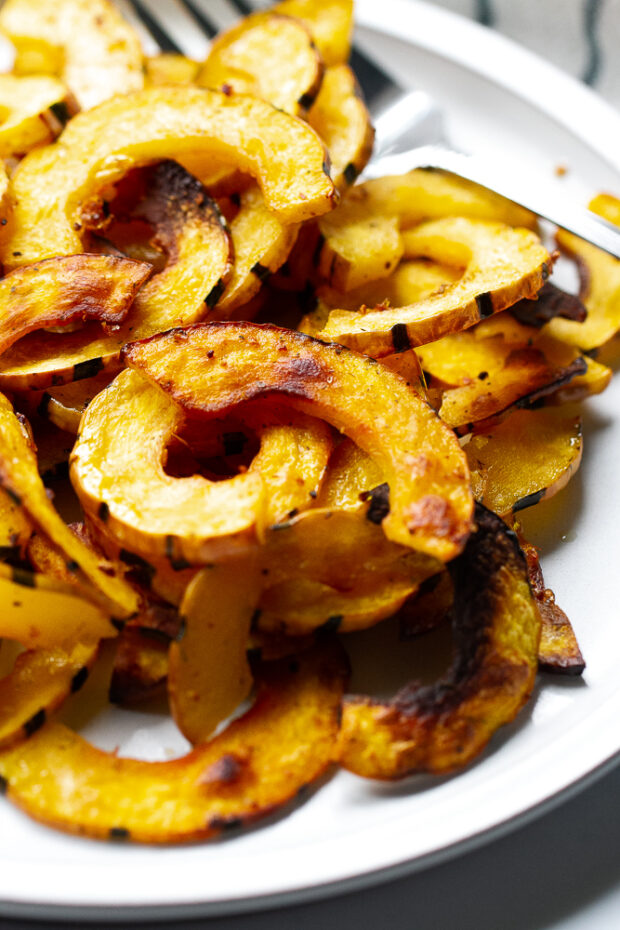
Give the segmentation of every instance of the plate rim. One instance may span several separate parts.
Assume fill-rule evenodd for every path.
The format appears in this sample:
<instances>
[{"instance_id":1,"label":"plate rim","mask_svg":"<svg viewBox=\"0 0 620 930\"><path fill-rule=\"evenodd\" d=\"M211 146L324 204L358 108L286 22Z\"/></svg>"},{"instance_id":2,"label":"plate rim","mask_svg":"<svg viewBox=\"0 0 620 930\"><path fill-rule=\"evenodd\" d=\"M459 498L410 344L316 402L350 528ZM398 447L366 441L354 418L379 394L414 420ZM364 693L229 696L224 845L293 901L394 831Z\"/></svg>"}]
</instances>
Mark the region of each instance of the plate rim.
<instances>
[{"instance_id":1,"label":"plate rim","mask_svg":"<svg viewBox=\"0 0 620 930\"><path fill-rule=\"evenodd\" d=\"M419 0L385 0L378 6L374 0L356 0L356 24L399 39L445 58L511 92L566 128L620 174L620 150L615 142L620 135L620 115L591 89L511 40L455 13ZM608 772L620 760L620 736L618 745L606 751L601 748L599 761L593 766L590 762L581 773L574 774L563 786L521 810L471 835L413 858L402 858L369 867L352 875L344 874L329 881L299 887L292 878L269 891L237 897L196 900L196 888L191 899L186 895L175 901L161 899L157 902L119 904L69 902L60 900L55 887L48 888L45 896L0 900L0 916L24 918L105 920L109 921L184 918L238 914L323 899L398 878L454 858L524 825L566 801ZM550 85L558 93L548 93Z\"/></svg>"}]
</instances>

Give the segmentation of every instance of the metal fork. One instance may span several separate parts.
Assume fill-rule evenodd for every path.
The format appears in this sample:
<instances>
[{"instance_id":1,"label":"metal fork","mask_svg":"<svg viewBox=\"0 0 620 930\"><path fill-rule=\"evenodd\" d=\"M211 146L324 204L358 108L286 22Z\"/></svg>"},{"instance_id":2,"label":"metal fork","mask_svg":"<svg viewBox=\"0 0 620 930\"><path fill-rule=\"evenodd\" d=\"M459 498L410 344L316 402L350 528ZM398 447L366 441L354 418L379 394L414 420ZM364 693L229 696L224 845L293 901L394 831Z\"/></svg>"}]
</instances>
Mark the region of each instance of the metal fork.
<instances>
[{"instance_id":1,"label":"metal fork","mask_svg":"<svg viewBox=\"0 0 620 930\"><path fill-rule=\"evenodd\" d=\"M565 190L553 180L533 177L522 178L519 165L498 171L495 165L477 156L468 155L450 148L445 137L442 114L430 95L420 90L406 91L365 54L353 47L351 63L365 96L376 130L376 142L372 161L363 174L364 178L408 171L414 168L439 168L486 187L527 208L539 216L593 244L620 259L620 229L589 211L567 200ZM178 52L199 58L205 57L209 42L218 32L231 26L242 16L271 5L268 0L177 0L118 0L118 4L150 43L160 50ZM187 37L192 37L190 48Z\"/></svg>"}]
</instances>

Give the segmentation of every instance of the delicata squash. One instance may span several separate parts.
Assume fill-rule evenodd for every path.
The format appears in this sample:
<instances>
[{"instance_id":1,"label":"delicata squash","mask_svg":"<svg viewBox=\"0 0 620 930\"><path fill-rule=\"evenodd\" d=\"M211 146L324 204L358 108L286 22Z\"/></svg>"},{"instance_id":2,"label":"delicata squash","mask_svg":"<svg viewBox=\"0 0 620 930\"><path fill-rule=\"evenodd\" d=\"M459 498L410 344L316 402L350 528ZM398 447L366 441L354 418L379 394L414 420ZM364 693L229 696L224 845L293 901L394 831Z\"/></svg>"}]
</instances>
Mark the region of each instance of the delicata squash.
<instances>
[{"instance_id":1,"label":"delicata squash","mask_svg":"<svg viewBox=\"0 0 620 930\"><path fill-rule=\"evenodd\" d=\"M171 843L210 837L258 819L296 797L301 789L319 777L334 759L339 725L340 705L348 674L347 660L338 644L327 642L294 658L262 663L257 673L257 695L252 708L211 741L198 746L185 757L167 762L145 762L100 751L64 725L50 721L21 746L0 752L0 779L10 799L36 819L74 833L105 839L130 839L138 842Z\"/></svg>"},{"instance_id":2,"label":"delicata squash","mask_svg":"<svg viewBox=\"0 0 620 930\"><path fill-rule=\"evenodd\" d=\"M389 484L389 504L380 521L387 538L445 561L459 553L470 531L473 502L465 457L452 432L439 421L432 409L399 377L373 360L336 345L326 345L304 335L272 326L247 323L198 324L128 346L124 351L124 361L160 386L192 416L216 417L248 401L282 402L311 415L319 416L350 437L381 464Z\"/></svg>"},{"instance_id":3,"label":"delicata squash","mask_svg":"<svg viewBox=\"0 0 620 930\"><path fill-rule=\"evenodd\" d=\"M262 444L248 469L224 480L212 480L190 469L188 477L177 477L164 471L173 438L182 433L184 413L180 405L136 371L124 371L88 405L70 461L71 478L85 512L103 534L150 564L151 557L167 558L173 570L203 564L254 546L264 526L282 517L290 510L311 503L310 491L316 494L331 450L331 439L323 423L313 425L309 418L288 425L275 423L273 416L255 423Z\"/></svg>"},{"instance_id":4,"label":"delicata squash","mask_svg":"<svg viewBox=\"0 0 620 930\"><path fill-rule=\"evenodd\" d=\"M7 0L0 13L0 29L13 43L16 52L15 71L19 75L34 74L58 75L74 94L82 109L87 109L114 95L126 93L142 88L144 81L141 46L137 35L112 4L105 0Z\"/></svg>"},{"instance_id":5,"label":"delicata squash","mask_svg":"<svg viewBox=\"0 0 620 930\"><path fill-rule=\"evenodd\" d=\"M338 341L358 350L379 357L431 342L446 334L464 329L524 298L534 297L549 276L552 259L534 232L500 223L461 217L448 217L423 224L403 234L403 253L406 258L424 257L463 269L463 274L456 282L418 302L404 307L371 309L363 306L358 312L335 310L330 313L326 325L316 334L319 338Z\"/></svg>"},{"instance_id":6,"label":"delicata squash","mask_svg":"<svg viewBox=\"0 0 620 930\"><path fill-rule=\"evenodd\" d=\"M77 104L63 83L55 78L44 76L19 76L3 73L0 77L0 112L3 118L0 127L0 157L5 158L22 156L35 147L51 143L63 130L67 122L78 110Z\"/></svg>"},{"instance_id":7,"label":"delicata squash","mask_svg":"<svg viewBox=\"0 0 620 930\"><path fill-rule=\"evenodd\" d=\"M116 257L79 255L53 259L11 272L6 279L11 301L21 307L20 292L10 294L9 285L22 280L34 282L45 298L51 299L54 283L58 278L56 308L45 308L50 317L56 312L60 324L63 314L73 318L63 305L75 301L78 310L94 305L90 317L114 284L114 270L120 281L108 301L115 297L117 304L125 293L124 314L118 313L117 326L103 331L99 325L85 325L79 331L60 335L38 334L23 339L0 358L0 385L15 389L36 389L93 376L103 369L118 368L118 353L125 342L198 320L213 312L232 272L232 245L229 233L216 206L200 183L174 161L167 160L126 176L124 180L139 201L129 217L115 215L117 196L101 204L92 205L84 219L84 228L101 236L121 235L131 219L152 229L150 244L157 257L165 256L165 264L138 290L131 282L142 283L151 270L150 265ZM111 311L104 304L100 312L104 325ZM126 281L122 276L122 268L127 268Z\"/></svg>"},{"instance_id":8,"label":"delicata squash","mask_svg":"<svg viewBox=\"0 0 620 930\"><path fill-rule=\"evenodd\" d=\"M197 85L221 90L226 85L237 93L248 93L265 100L277 107L294 115L303 115L314 103L323 79L323 63L312 40L309 30L299 20L270 11L251 14L217 37L212 44L206 61L197 79ZM270 66L264 67L267 60Z\"/></svg>"},{"instance_id":9,"label":"delicata squash","mask_svg":"<svg viewBox=\"0 0 620 930\"><path fill-rule=\"evenodd\" d=\"M98 321L106 330L117 328L125 318L139 289L151 272L150 265L112 256L84 254L51 259L15 270L0 280L0 354L4 353L17 341L31 332L52 327L61 328L92 320Z\"/></svg>"},{"instance_id":10,"label":"delicata squash","mask_svg":"<svg viewBox=\"0 0 620 930\"><path fill-rule=\"evenodd\" d=\"M125 619L136 611L138 604L138 597L132 588L121 578L108 576L100 567L98 558L72 533L51 504L40 476L35 453L25 436L20 422L7 398L0 394L0 433L2 440L0 451L0 485L16 504L20 504L31 521L56 544L63 553L73 574L85 583L91 599L110 616Z\"/></svg>"},{"instance_id":11,"label":"delicata squash","mask_svg":"<svg viewBox=\"0 0 620 930\"><path fill-rule=\"evenodd\" d=\"M83 252L81 210L102 195L100 191L140 164L196 152L222 159L254 176L260 185L268 206L283 222L300 222L332 209L337 196L328 171L323 143L309 126L256 98L188 87L156 87L122 97L116 97L73 119L55 145L27 155L13 178L11 192L13 220L1 254L8 268L57 255Z\"/></svg>"},{"instance_id":12,"label":"delicata squash","mask_svg":"<svg viewBox=\"0 0 620 930\"><path fill-rule=\"evenodd\" d=\"M456 656L449 674L432 686L407 685L390 703L357 697L349 698L344 702L340 762L344 767L362 776L383 779L400 778L415 772L446 773L462 767L481 751L497 728L511 721L528 699L535 681L541 624L537 603L530 589L526 562L514 536L497 516L476 505L476 527L462 555L449 565L455 590L453 626Z\"/></svg>"}]
</instances>

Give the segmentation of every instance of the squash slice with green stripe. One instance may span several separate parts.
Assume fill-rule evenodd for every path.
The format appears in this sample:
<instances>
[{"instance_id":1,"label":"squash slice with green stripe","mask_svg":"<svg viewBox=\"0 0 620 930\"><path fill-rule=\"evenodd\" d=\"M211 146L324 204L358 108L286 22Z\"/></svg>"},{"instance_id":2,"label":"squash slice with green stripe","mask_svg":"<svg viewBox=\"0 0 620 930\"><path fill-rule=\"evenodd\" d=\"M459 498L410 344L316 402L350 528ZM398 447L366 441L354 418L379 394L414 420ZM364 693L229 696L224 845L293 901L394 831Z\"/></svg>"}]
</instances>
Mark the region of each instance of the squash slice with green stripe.
<instances>
[{"instance_id":1,"label":"squash slice with green stripe","mask_svg":"<svg viewBox=\"0 0 620 930\"><path fill-rule=\"evenodd\" d=\"M262 663L256 673L257 694L252 708L211 741L201 745L182 758L166 762L137 761L101 751L63 725L51 721L20 746L0 752L0 776L9 799L35 819L72 833L108 840L130 840L149 843L173 843L212 837L253 822L293 800L326 771L335 758L342 697L349 668L340 646L326 641L315 649L302 652L293 659Z\"/></svg>"}]
</instances>

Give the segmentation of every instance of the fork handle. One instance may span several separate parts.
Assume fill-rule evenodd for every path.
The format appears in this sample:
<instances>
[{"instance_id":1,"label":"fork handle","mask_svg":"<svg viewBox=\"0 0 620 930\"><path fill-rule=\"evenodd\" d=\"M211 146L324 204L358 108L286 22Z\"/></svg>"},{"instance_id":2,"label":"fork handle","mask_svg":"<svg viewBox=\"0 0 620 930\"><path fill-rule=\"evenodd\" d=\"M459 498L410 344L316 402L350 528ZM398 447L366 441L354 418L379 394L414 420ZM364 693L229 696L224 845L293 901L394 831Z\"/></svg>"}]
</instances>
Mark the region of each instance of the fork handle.
<instances>
[{"instance_id":1,"label":"fork handle","mask_svg":"<svg viewBox=\"0 0 620 930\"><path fill-rule=\"evenodd\" d=\"M510 169L498 173L495 167L478 156L472 156L435 146L424 146L394 155L388 155L373 163L372 170L367 176L383 174L401 173L414 168L439 169L445 170L485 187L530 210L539 216L591 243L616 258L620 260L620 228L584 208L572 204L566 193L556 182L527 174L521 166L517 166L518 177L511 176Z\"/></svg>"}]
</instances>

